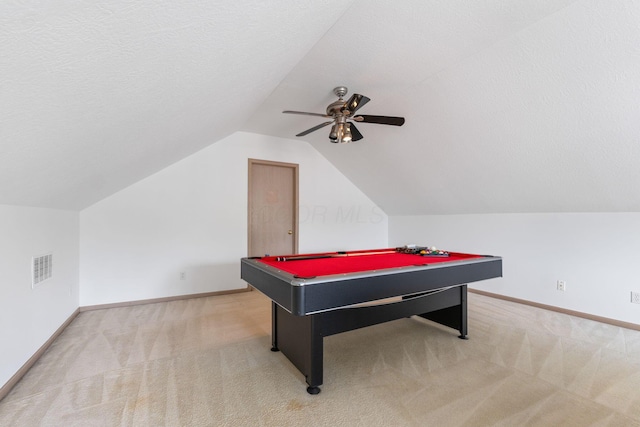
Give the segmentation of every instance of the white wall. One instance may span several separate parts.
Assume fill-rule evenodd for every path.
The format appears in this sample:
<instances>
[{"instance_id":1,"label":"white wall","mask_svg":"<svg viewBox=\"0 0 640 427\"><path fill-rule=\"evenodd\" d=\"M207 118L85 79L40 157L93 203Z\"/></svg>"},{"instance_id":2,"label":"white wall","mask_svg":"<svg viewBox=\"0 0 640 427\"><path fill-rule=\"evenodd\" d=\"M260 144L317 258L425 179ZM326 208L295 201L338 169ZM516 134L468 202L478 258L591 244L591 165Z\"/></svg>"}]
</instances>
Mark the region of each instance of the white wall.
<instances>
[{"instance_id":1,"label":"white wall","mask_svg":"<svg viewBox=\"0 0 640 427\"><path fill-rule=\"evenodd\" d=\"M244 288L247 284L240 280L239 259L247 254L247 191L248 157L300 164L300 207L299 252L383 247L387 245L387 216L310 145L305 142L238 132L128 188L80 212L80 306L139 300L196 293ZM186 280L180 280L180 272L186 272Z\"/></svg>"},{"instance_id":2,"label":"white wall","mask_svg":"<svg viewBox=\"0 0 640 427\"><path fill-rule=\"evenodd\" d=\"M480 282L471 286L486 291L632 323L640 324L640 305L630 303L630 291L640 291L640 213L556 213L552 214L523 214L400 216L389 217L389 239L391 247L411 243L440 247L446 250L503 256L503 278ZM566 292L561 292L556 289L556 280L566 280Z\"/></svg>"},{"instance_id":3,"label":"white wall","mask_svg":"<svg viewBox=\"0 0 640 427\"><path fill-rule=\"evenodd\" d=\"M73 212L45 209L0 205L0 386L4 385L75 311L78 306L78 253L79 243L78 228L79 216L77 212ZM34 290L31 285L32 278L31 267L32 257L44 255L52 252L54 265L52 278L40 283Z\"/></svg>"}]
</instances>

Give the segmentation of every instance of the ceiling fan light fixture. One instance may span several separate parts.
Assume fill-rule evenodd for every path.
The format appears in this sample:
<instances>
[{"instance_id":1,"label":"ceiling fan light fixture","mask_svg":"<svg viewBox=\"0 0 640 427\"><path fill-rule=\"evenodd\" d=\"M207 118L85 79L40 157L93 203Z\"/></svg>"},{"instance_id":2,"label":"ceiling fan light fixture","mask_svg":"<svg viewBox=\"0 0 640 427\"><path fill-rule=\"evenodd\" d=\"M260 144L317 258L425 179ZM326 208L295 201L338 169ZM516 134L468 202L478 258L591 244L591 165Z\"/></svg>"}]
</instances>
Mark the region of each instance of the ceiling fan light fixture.
<instances>
[{"instance_id":1,"label":"ceiling fan light fixture","mask_svg":"<svg viewBox=\"0 0 640 427\"><path fill-rule=\"evenodd\" d=\"M350 123L337 123L332 126L329 136L330 141L334 143L348 143L352 141L352 134L350 128Z\"/></svg>"},{"instance_id":2,"label":"ceiling fan light fixture","mask_svg":"<svg viewBox=\"0 0 640 427\"><path fill-rule=\"evenodd\" d=\"M329 136L330 141L334 143L337 143L338 141L337 126L339 125L335 124L331 127L331 130Z\"/></svg>"},{"instance_id":3,"label":"ceiling fan light fixture","mask_svg":"<svg viewBox=\"0 0 640 427\"><path fill-rule=\"evenodd\" d=\"M352 134L350 128L350 124L346 122L343 126L343 134L341 140L342 143L348 143L352 141Z\"/></svg>"}]
</instances>

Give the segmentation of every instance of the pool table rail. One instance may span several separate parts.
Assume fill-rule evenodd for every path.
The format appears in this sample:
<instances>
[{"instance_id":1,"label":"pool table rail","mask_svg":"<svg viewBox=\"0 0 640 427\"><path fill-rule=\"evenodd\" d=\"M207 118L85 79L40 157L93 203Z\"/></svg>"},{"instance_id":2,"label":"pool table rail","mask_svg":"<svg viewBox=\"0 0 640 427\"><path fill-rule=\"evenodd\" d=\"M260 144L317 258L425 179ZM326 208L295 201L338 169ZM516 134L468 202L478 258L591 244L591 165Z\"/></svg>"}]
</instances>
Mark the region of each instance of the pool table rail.
<instances>
[{"instance_id":1,"label":"pool table rail","mask_svg":"<svg viewBox=\"0 0 640 427\"><path fill-rule=\"evenodd\" d=\"M294 275L261 262L259 258L242 258L241 263L241 278L266 295L285 310L297 316L303 316L341 308L374 300L417 294L422 292L494 278L502 276L502 258L494 256L484 256L466 260L415 266L410 266L373 270L362 272L305 278L299 278Z\"/></svg>"}]
</instances>

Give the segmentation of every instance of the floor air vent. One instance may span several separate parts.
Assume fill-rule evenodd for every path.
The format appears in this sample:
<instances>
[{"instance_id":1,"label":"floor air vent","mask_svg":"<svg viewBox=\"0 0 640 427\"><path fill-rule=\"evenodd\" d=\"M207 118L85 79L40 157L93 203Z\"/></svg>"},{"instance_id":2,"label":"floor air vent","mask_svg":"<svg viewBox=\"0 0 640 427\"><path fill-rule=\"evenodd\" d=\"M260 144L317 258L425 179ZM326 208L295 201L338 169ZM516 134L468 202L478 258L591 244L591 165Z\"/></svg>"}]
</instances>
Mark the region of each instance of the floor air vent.
<instances>
[{"instance_id":1,"label":"floor air vent","mask_svg":"<svg viewBox=\"0 0 640 427\"><path fill-rule=\"evenodd\" d=\"M49 254L41 256L32 258L32 289L46 280L52 277L52 254Z\"/></svg>"}]
</instances>

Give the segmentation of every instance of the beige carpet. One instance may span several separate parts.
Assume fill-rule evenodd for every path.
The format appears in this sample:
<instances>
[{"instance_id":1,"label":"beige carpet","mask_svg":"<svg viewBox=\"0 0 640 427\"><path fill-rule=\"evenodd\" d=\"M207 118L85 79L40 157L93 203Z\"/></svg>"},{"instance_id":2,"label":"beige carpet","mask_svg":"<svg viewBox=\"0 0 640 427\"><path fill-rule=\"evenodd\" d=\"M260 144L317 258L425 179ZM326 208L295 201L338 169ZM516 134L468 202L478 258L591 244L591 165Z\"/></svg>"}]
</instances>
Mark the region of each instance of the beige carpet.
<instances>
[{"instance_id":1,"label":"beige carpet","mask_svg":"<svg viewBox=\"0 0 640 427\"><path fill-rule=\"evenodd\" d=\"M318 396L307 395L303 377L281 353L270 352L270 301L258 292L238 294L86 312L80 314L6 398L0 402L0 426L403 426L640 426L640 332L629 330L474 294L469 294L469 341L458 340L456 332L420 319L404 319L326 338L324 384Z\"/></svg>"}]
</instances>

